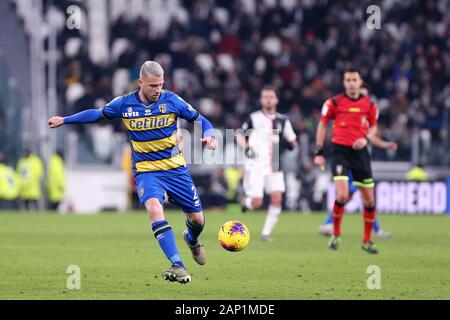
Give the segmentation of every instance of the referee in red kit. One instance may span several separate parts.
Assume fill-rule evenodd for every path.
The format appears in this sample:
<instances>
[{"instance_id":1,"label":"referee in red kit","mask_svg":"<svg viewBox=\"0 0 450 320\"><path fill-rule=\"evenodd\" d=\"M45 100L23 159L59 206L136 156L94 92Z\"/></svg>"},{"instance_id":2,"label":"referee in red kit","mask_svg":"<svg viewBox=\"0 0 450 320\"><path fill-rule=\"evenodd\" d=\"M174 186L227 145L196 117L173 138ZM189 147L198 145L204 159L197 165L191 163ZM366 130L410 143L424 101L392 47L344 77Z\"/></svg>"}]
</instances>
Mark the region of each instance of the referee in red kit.
<instances>
[{"instance_id":1,"label":"referee in red kit","mask_svg":"<svg viewBox=\"0 0 450 320\"><path fill-rule=\"evenodd\" d=\"M377 106L368 96L364 96L361 92L363 83L360 73L357 69L349 69L344 72L343 83L346 91L327 100L322 106L321 118L317 129L316 140L317 148L314 163L322 168L326 165L323 149L324 142L326 135L328 122L333 119L333 134L332 139L333 145L331 165L336 191L336 197L333 210L333 219L334 231L328 245L332 249L337 250L340 242L341 224L345 205L349 199L348 173L350 169L353 174L354 180L353 184L359 188L364 208L363 214L364 222L364 234L362 249L371 254L377 254L378 250L371 240L371 233L376 213L374 195L374 183L371 166L371 159L367 146L370 142L377 143L382 139L376 137L378 112Z\"/></svg>"}]
</instances>

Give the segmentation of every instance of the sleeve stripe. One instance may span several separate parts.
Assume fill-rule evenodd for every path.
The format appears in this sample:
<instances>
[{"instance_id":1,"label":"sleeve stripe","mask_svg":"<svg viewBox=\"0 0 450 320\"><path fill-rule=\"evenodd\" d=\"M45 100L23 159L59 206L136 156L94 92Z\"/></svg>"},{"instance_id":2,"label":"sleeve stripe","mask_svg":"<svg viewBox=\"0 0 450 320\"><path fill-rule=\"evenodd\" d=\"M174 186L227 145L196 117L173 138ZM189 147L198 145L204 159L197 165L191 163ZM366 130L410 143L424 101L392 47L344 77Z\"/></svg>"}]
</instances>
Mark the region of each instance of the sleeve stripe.
<instances>
[{"instance_id":1,"label":"sleeve stripe","mask_svg":"<svg viewBox=\"0 0 450 320\"><path fill-rule=\"evenodd\" d=\"M112 120L112 118L107 115L105 111L105 108L103 108L102 107L101 112L104 118L106 118L110 120Z\"/></svg>"},{"instance_id":2,"label":"sleeve stripe","mask_svg":"<svg viewBox=\"0 0 450 320\"><path fill-rule=\"evenodd\" d=\"M333 98L332 97L332 101L335 107L339 106L338 105L335 99Z\"/></svg>"},{"instance_id":3,"label":"sleeve stripe","mask_svg":"<svg viewBox=\"0 0 450 320\"><path fill-rule=\"evenodd\" d=\"M197 120L198 120L198 119L200 115L199 111L197 111L193 118L191 119L193 120L189 120L189 122L193 122Z\"/></svg>"},{"instance_id":4,"label":"sleeve stripe","mask_svg":"<svg viewBox=\"0 0 450 320\"><path fill-rule=\"evenodd\" d=\"M250 115L249 115L247 120L248 126L247 130L252 129L254 128L253 121L253 117Z\"/></svg>"}]
</instances>

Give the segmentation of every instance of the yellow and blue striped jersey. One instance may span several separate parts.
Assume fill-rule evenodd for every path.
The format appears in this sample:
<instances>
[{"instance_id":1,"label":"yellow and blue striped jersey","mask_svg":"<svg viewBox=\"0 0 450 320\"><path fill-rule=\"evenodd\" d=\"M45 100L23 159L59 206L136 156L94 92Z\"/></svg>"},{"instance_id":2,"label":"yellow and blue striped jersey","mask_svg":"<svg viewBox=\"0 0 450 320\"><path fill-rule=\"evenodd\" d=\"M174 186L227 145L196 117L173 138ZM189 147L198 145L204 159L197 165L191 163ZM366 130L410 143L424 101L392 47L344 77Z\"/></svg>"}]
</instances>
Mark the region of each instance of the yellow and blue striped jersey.
<instances>
[{"instance_id":1,"label":"yellow and blue striped jersey","mask_svg":"<svg viewBox=\"0 0 450 320\"><path fill-rule=\"evenodd\" d=\"M178 170L187 170L185 160L180 150L177 145L176 133L177 127L177 116L191 122L195 121L199 117L199 112L176 94L167 90L163 90L158 100L149 104L142 102L137 91L116 98L106 105L102 110L103 116L109 119L120 118L127 129L131 145L132 155L133 171L137 174L144 172L158 172Z\"/></svg>"}]
</instances>

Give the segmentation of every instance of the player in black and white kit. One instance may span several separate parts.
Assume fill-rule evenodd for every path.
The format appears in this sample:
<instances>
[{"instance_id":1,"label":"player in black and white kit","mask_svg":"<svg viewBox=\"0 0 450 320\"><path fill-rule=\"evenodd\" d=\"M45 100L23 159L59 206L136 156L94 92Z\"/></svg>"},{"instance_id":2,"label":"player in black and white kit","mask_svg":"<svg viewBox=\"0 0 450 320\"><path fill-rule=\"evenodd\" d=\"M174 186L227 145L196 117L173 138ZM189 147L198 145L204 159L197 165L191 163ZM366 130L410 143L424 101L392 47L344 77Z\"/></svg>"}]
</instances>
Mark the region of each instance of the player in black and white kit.
<instances>
[{"instance_id":1,"label":"player in black and white kit","mask_svg":"<svg viewBox=\"0 0 450 320\"><path fill-rule=\"evenodd\" d=\"M262 240L267 241L272 241L271 233L277 222L281 212L282 202L282 196L285 191L284 175L279 166L279 161L282 145L287 145L287 148L292 149L296 148L298 144L296 135L287 116L277 113L276 110L279 100L278 100L276 88L272 86L265 86L261 91L260 99L261 109L250 114L240 129L244 129L244 134L237 134L237 141L240 146L245 149L246 155L244 178L243 185L245 193L245 197L241 203L243 211L257 209L261 207L263 202L264 191L270 195L270 203L264 227L262 231Z\"/></svg>"}]
</instances>

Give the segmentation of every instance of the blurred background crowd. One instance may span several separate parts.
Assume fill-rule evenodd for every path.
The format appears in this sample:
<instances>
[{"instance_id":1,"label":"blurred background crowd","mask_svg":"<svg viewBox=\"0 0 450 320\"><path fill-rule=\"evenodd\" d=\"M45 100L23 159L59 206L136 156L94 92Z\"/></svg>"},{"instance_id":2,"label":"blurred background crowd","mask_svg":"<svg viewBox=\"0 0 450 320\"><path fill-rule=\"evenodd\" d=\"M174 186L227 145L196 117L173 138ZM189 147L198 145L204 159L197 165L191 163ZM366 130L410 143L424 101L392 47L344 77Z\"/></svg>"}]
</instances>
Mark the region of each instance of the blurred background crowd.
<instances>
[{"instance_id":1,"label":"blurred background crowd","mask_svg":"<svg viewBox=\"0 0 450 320\"><path fill-rule=\"evenodd\" d=\"M62 1L44 0L42 10L44 16L51 22L46 27L56 29L57 68L56 83L58 114L67 115L94 107L102 107L115 97L135 89L140 66L147 60L156 60L164 67L166 75L166 89L173 90L207 116L218 129L239 128L247 115L258 108L259 91L265 83L275 85L279 91L279 111L288 115L299 138L300 152L285 155L286 169L292 182L301 181L304 187L300 197L311 195L317 174L311 163L316 125L319 119L321 106L326 99L342 91L341 79L343 70L352 66L360 69L370 96L377 102L380 111L379 136L399 143L399 150L395 153L373 148L373 159L379 161L401 161L416 165L450 166L449 116L450 106L450 22L448 1L390 0L381 1L297 0L126 0ZM114 155L114 135L125 131L119 122L106 122L92 127L74 126L70 129L79 135L82 148L79 156L83 162L109 163ZM227 179L238 175L222 169L209 176L221 195L227 194ZM66 24L67 8L73 4L81 7L82 28L68 28ZM374 4L380 7L381 29L370 29L366 23L369 16L365 8ZM22 1L16 0L9 3L26 22ZM0 107L0 121L9 121L5 109ZM64 149L66 143L59 141L59 146ZM45 39L45 47L49 48L49 39Z\"/></svg>"},{"instance_id":2,"label":"blurred background crowd","mask_svg":"<svg viewBox=\"0 0 450 320\"><path fill-rule=\"evenodd\" d=\"M367 15L363 10L374 1L241 1L233 0L215 1L201 0L178 2L186 13L185 18L168 15L169 22L166 28L153 29L152 18L165 12L150 12L132 17L125 11L110 21L108 43L113 56L111 60L93 63L86 47L88 40L64 27L58 39L58 47L61 54L59 80L60 91L66 93L60 112L71 113L95 106L99 106L134 87L140 66L145 60L154 59L162 63L166 71L166 88L175 91L211 119L217 128L238 128L246 116L258 107L259 90L264 84L271 83L279 88L280 102L279 111L289 115L297 132L306 135L311 146L321 106L326 98L341 92L341 72L350 66L360 68L370 94L378 103L380 110L380 135L395 141L401 146L395 155L379 149L373 151L375 160L411 161L413 138L419 138L422 157L414 160L426 164L449 164L450 158L446 151L449 147L450 73L450 22L445 1L384 1L381 5L382 30L369 30L366 25ZM79 44L75 49L67 44L79 40ZM64 8L64 1L57 4Z\"/></svg>"}]
</instances>

